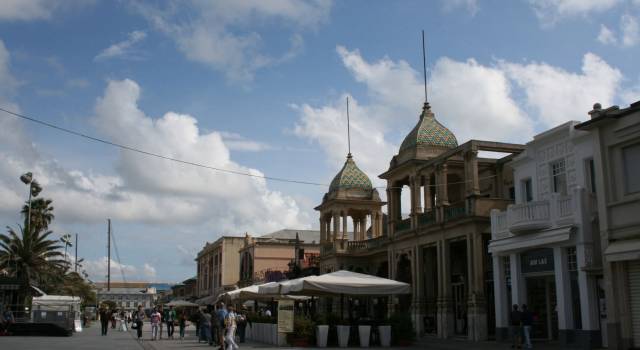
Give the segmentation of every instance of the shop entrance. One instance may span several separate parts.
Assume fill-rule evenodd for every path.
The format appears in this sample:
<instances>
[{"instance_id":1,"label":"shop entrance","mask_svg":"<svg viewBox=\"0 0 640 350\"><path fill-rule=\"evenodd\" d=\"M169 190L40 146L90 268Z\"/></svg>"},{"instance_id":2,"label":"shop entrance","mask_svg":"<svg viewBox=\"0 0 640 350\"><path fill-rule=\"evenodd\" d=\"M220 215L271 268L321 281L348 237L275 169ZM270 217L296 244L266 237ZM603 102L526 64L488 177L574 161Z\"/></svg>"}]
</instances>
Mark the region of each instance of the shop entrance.
<instances>
[{"instance_id":1,"label":"shop entrance","mask_svg":"<svg viewBox=\"0 0 640 350\"><path fill-rule=\"evenodd\" d=\"M558 333L558 323L557 308L556 289L554 276L536 276L536 277L526 277L527 303L528 309L535 314L532 330L532 338L549 340L553 339L557 339Z\"/></svg>"}]
</instances>

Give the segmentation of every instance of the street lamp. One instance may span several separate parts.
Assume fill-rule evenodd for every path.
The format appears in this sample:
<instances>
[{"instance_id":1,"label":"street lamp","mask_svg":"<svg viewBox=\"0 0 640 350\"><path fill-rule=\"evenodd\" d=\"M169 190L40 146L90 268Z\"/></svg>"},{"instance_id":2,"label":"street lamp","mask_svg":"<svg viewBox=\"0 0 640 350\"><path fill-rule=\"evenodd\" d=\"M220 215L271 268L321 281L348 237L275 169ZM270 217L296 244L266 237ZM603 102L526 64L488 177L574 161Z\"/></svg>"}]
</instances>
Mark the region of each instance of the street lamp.
<instances>
[{"instance_id":1,"label":"street lamp","mask_svg":"<svg viewBox=\"0 0 640 350\"><path fill-rule=\"evenodd\" d=\"M37 197L40 192L42 191L42 187L38 183L33 177L33 175L30 171L20 176L20 180L26 185L29 185L28 213L28 219L27 223L29 232L31 231L31 203L32 197Z\"/></svg>"},{"instance_id":2,"label":"street lamp","mask_svg":"<svg viewBox=\"0 0 640 350\"><path fill-rule=\"evenodd\" d=\"M60 241L64 243L65 247L65 262L67 262L68 264L67 247L73 246L73 244L71 241L71 234L67 233L68 234L64 234L60 239Z\"/></svg>"}]
</instances>

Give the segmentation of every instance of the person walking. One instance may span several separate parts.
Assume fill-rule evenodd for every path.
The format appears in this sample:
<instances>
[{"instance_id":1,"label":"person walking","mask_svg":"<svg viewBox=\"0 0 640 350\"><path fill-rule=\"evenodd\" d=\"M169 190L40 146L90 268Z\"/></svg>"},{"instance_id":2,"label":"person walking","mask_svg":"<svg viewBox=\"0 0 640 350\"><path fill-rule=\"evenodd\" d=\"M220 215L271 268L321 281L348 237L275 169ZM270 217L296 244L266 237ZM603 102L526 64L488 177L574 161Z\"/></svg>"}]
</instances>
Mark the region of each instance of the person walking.
<instances>
[{"instance_id":1,"label":"person walking","mask_svg":"<svg viewBox=\"0 0 640 350\"><path fill-rule=\"evenodd\" d=\"M174 327L174 323L176 320L176 313L172 306L169 306L169 309L165 311L164 318L165 321L167 325L167 333L168 339L173 339Z\"/></svg>"},{"instance_id":2,"label":"person walking","mask_svg":"<svg viewBox=\"0 0 640 350\"><path fill-rule=\"evenodd\" d=\"M512 342L511 348L521 349L522 339L522 313L519 309L519 306L516 304L514 304L510 316L511 331L513 339L513 344Z\"/></svg>"},{"instance_id":3,"label":"person walking","mask_svg":"<svg viewBox=\"0 0 640 350\"><path fill-rule=\"evenodd\" d=\"M237 316L234 310L233 306L228 306L228 310L227 314L225 318L225 325L226 331L225 340L227 344L226 350L236 350L240 348L235 341L235 334L237 326Z\"/></svg>"},{"instance_id":4,"label":"person walking","mask_svg":"<svg viewBox=\"0 0 640 350\"><path fill-rule=\"evenodd\" d=\"M101 334L102 336L106 336L108 331L108 325L110 318L110 313L107 308L103 307L102 309L101 307L99 314L101 325Z\"/></svg>"},{"instance_id":5,"label":"person walking","mask_svg":"<svg viewBox=\"0 0 640 350\"><path fill-rule=\"evenodd\" d=\"M246 329L248 321L246 311L246 307L243 305L237 315L237 329L239 337L239 342L244 344L245 340Z\"/></svg>"},{"instance_id":6,"label":"person walking","mask_svg":"<svg viewBox=\"0 0 640 350\"><path fill-rule=\"evenodd\" d=\"M162 339L164 320L165 322L164 316L163 307L162 305L158 305L157 308L158 308L158 312L160 316L159 329L159 338L160 340Z\"/></svg>"},{"instance_id":7,"label":"person walking","mask_svg":"<svg viewBox=\"0 0 640 350\"><path fill-rule=\"evenodd\" d=\"M532 349L531 337L531 333L533 322L534 316L532 312L528 310L527 304L522 304L522 320L524 340L524 344L528 349Z\"/></svg>"},{"instance_id":8,"label":"person walking","mask_svg":"<svg viewBox=\"0 0 640 350\"><path fill-rule=\"evenodd\" d=\"M214 344L211 337L211 329L212 317L208 310L204 308L204 311L200 309L200 336L199 341L204 340L210 345Z\"/></svg>"},{"instance_id":9,"label":"person walking","mask_svg":"<svg viewBox=\"0 0 640 350\"><path fill-rule=\"evenodd\" d=\"M140 342L141 341L143 340L142 335L143 326L143 322L146 316L144 310L142 309L142 305L138 305L137 311L134 313L133 318L133 323L135 324L135 328L137 332L137 338Z\"/></svg>"},{"instance_id":10,"label":"person walking","mask_svg":"<svg viewBox=\"0 0 640 350\"><path fill-rule=\"evenodd\" d=\"M178 318L179 326L179 334L180 340L184 340L187 317L184 310L183 310Z\"/></svg>"},{"instance_id":11,"label":"person walking","mask_svg":"<svg viewBox=\"0 0 640 350\"><path fill-rule=\"evenodd\" d=\"M151 325L151 329L152 335L151 340L155 340L159 337L158 336L159 327L161 323L161 315L158 311L158 307L154 307L153 311L150 317Z\"/></svg>"},{"instance_id":12,"label":"person walking","mask_svg":"<svg viewBox=\"0 0 640 350\"><path fill-rule=\"evenodd\" d=\"M227 310L224 303L220 302L218 305L218 309L216 312L216 316L219 327L218 339L219 339L218 343L220 347L220 350L224 350L225 348L224 344L225 342L225 319L226 321L228 311Z\"/></svg>"}]
</instances>

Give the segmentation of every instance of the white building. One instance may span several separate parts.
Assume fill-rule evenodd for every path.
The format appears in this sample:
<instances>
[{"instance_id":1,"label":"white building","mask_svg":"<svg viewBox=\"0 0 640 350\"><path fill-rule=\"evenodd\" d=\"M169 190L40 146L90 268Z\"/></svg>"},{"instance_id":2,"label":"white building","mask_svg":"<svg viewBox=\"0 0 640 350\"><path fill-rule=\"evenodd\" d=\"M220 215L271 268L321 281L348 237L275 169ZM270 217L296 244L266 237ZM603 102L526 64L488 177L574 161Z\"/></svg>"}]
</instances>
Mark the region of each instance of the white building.
<instances>
[{"instance_id":1,"label":"white building","mask_svg":"<svg viewBox=\"0 0 640 350\"><path fill-rule=\"evenodd\" d=\"M571 121L540 134L527 144L524 152L514 157L509 164L514 170L515 204L509 205L506 211L493 210L491 215L492 235L489 248L493 261L496 321L496 335L499 340L507 338L509 323L509 314L512 304L527 304L530 310L538 315L533 327L533 338L556 340L563 344L574 344L586 348L599 347L602 338L606 339L606 332L601 332L600 306L604 298L596 198L592 139L588 133L574 129L578 122Z\"/></svg>"},{"instance_id":2,"label":"white building","mask_svg":"<svg viewBox=\"0 0 640 350\"><path fill-rule=\"evenodd\" d=\"M609 349L619 349L640 348L640 100L626 108L610 107L603 110L598 103L590 113L591 119L577 126L577 129L588 131L593 138L595 152L596 184L599 212L599 218L604 266L606 305L601 311L607 320L608 345Z\"/></svg>"},{"instance_id":3,"label":"white building","mask_svg":"<svg viewBox=\"0 0 640 350\"><path fill-rule=\"evenodd\" d=\"M98 305L107 300L115 302L118 308L127 311L133 311L137 309L138 305L142 305L144 310L153 307L156 295L156 291L155 288L143 288L127 287L125 288L111 288L108 291L106 288L97 290L97 299Z\"/></svg>"}]
</instances>

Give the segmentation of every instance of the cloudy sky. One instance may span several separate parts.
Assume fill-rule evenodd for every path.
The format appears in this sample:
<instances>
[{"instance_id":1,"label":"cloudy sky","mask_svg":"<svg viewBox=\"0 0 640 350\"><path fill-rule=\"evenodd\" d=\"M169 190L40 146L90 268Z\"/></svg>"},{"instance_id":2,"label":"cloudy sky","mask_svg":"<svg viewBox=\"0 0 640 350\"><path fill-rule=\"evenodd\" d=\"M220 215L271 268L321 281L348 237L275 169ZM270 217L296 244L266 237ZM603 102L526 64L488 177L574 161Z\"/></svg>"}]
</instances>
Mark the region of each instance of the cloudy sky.
<instances>
[{"instance_id":1,"label":"cloudy sky","mask_svg":"<svg viewBox=\"0 0 640 350\"><path fill-rule=\"evenodd\" d=\"M0 1L0 107L87 134L169 157L257 176L233 175L127 152L17 119L0 112L0 224L15 226L20 222L18 212L28 193L17 177L30 170L46 188L41 195L55 200L55 233L79 233L80 252L94 281L105 279L106 220L111 217L122 265L112 272L119 278L122 269L128 280L180 281L195 274L194 256L204 243L223 235L263 234L282 228L317 228L318 219L312 208L319 203L327 187L262 180L261 175L326 184L341 167L346 153L345 97L351 97L352 149L356 160L377 185L384 185L376 176L385 170L402 140L417 121L423 98L420 30L426 33L430 101L440 121L454 131L460 143L472 138L525 143L533 135L570 119L585 120L593 103L626 105L640 99L640 0L505 0L379 1L181 1L9 0Z\"/></svg>"}]
</instances>

